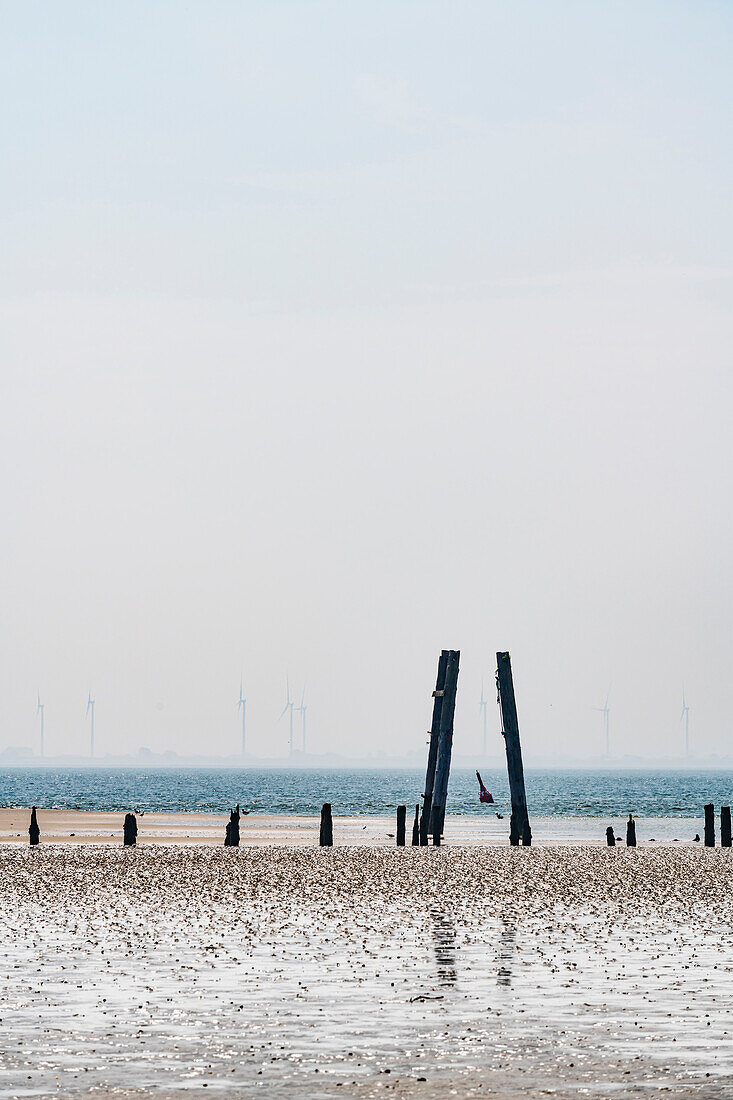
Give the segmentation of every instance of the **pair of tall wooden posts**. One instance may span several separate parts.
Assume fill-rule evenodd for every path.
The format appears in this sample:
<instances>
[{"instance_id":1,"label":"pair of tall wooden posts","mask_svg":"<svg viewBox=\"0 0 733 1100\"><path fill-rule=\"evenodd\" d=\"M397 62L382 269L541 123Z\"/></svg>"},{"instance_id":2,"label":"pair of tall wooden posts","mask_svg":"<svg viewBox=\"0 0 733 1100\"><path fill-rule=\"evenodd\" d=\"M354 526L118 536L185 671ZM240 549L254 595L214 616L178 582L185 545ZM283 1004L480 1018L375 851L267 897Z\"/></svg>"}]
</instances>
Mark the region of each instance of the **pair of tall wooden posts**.
<instances>
[{"instance_id":1,"label":"pair of tall wooden posts","mask_svg":"<svg viewBox=\"0 0 733 1100\"><path fill-rule=\"evenodd\" d=\"M432 834L434 846L439 846L442 837L452 748L455 704L460 656L460 651L443 650L439 658L436 685L433 695L433 708L423 806L419 826L419 839L421 847L428 845L428 835Z\"/></svg>"},{"instance_id":2,"label":"pair of tall wooden posts","mask_svg":"<svg viewBox=\"0 0 733 1100\"><path fill-rule=\"evenodd\" d=\"M425 846L431 833L435 847L440 844L443 831L448 781L452 749L454 716L460 651L443 650L439 657L431 727L423 806L419 824L419 844ZM496 677L506 751L512 810L510 824L510 844L531 846L531 830L528 815L518 723L510 656L508 652L498 652Z\"/></svg>"}]
</instances>

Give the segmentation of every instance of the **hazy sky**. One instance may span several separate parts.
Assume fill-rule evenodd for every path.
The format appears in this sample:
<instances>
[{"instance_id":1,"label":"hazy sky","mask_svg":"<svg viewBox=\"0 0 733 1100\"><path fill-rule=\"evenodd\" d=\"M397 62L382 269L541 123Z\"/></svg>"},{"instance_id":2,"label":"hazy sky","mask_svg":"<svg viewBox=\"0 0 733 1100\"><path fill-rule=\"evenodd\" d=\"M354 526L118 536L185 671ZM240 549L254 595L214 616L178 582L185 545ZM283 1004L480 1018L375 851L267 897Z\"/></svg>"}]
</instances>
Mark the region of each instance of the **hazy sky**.
<instances>
[{"instance_id":1,"label":"hazy sky","mask_svg":"<svg viewBox=\"0 0 733 1100\"><path fill-rule=\"evenodd\" d=\"M299 695L306 677L311 749L359 753L423 749L438 651L461 648L455 750L479 749L481 675L490 694L491 749L502 751L492 683L496 649L511 649L526 760L551 752L596 755L602 747L599 713L610 682L615 752L678 753L683 679L690 704L693 746L704 753L733 749L732 498L731 448L733 7L723 0L306 2L0 0L0 417L3 535L0 551L0 745L38 745L35 692L45 701L47 753L86 751L86 692L96 695L98 751L237 752L239 678L243 673L253 753L286 753L285 670Z\"/></svg>"}]
</instances>

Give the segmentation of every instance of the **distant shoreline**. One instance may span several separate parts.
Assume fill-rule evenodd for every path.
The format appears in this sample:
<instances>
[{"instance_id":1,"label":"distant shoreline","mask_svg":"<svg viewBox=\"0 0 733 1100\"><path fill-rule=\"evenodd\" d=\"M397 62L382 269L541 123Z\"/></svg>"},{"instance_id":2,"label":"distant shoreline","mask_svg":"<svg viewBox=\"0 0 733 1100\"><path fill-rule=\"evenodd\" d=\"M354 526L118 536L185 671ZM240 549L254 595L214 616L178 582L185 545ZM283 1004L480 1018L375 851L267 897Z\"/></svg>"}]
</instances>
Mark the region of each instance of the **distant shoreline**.
<instances>
[{"instance_id":1,"label":"distant shoreline","mask_svg":"<svg viewBox=\"0 0 733 1100\"><path fill-rule=\"evenodd\" d=\"M91 770L136 770L142 767L149 770L263 771L386 772L425 772L425 761L350 759L345 758L275 759L237 759L233 757L208 758L182 757L169 760L157 755L123 758L45 757L11 758L0 753L0 770L86 769ZM733 757L688 759L670 757L658 761L642 758L599 759L525 763L526 773L541 772L621 773L634 772L669 773L708 771L733 772ZM472 773L475 768L497 771L506 771L506 760L498 757L477 757L453 757L451 771Z\"/></svg>"}]
</instances>

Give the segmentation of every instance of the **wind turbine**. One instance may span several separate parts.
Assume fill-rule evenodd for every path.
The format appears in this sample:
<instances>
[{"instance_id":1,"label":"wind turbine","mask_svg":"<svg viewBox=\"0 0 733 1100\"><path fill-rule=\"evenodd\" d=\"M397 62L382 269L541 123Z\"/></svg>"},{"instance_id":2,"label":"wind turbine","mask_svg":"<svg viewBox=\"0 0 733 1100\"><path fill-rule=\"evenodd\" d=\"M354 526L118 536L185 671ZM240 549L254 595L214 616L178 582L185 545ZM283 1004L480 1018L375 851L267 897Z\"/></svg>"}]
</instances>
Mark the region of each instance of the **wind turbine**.
<instances>
[{"instance_id":1,"label":"wind turbine","mask_svg":"<svg viewBox=\"0 0 733 1100\"><path fill-rule=\"evenodd\" d=\"M488 702L484 696L484 680L482 676L481 693L481 699L479 703L479 711L483 718L483 757L486 757L487 741L487 708Z\"/></svg>"},{"instance_id":2,"label":"wind turbine","mask_svg":"<svg viewBox=\"0 0 733 1100\"><path fill-rule=\"evenodd\" d=\"M289 711L289 754L292 758L293 752L293 713L294 705L290 697L289 684L289 677L286 676L286 704L278 720L281 720L284 715Z\"/></svg>"},{"instance_id":3,"label":"wind turbine","mask_svg":"<svg viewBox=\"0 0 733 1100\"><path fill-rule=\"evenodd\" d=\"M601 713L603 716L605 735L605 755L607 759L610 754L609 725L609 714L610 716L609 700L611 687L609 686L604 706L600 708L592 708Z\"/></svg>"},{"instance_id":4,"label":"wind turbine","mask_svg":"<svg viewBox=\"0 0 733 1100\"><path fill-rule=\"evenodd\" d=\"M239 698L237 704L238 711L241 711L242 725L242 730L241 753L243 759L245 757L246 747L246 700L243 696L243 683L240 677L240 687Z\"/></svg>"},{"instance_id":5,"label":"wind turbine","mask_svg":"<svg viewBox=\"0 0 733 1100\"><path fill-rule=\"evenodd\" d=\"M42 703L40 697L40 692L37 693L37 709L36 713L40 716L40 757L44 756L44 711L45 704Z\"/></svg>"},{"instance_id":6,"label":"wind turbine","mask_svg":"<svg viewBox=\"0 0 733 1100\"><path fill-rule=\"evenodd\" d=\"M680 721L681 723L684 719L685 729L685 757L689 758L689 716L690 708L686 703L684 685L683 686L683 700Z\"/></svg>"},{"instance_id":7,"label":"wind turbine","mask_svg":"<svg viewBox=\"0 0 733 1100\"><path fill-rule=\"evenodd\" d=\"M89 692L88 697L86 715L91 714L90 733L90 756L94 758L94 734L95 716L94 712L95 708L95 701Z\"/></svg>"},{"instance_id":8,"label":"wind turbine","mask_svg":"<svg viewBox=\"0 0 733 1100\"><path fill-rule=\"evenodd\" d=\"M304 702L305 694L305 684L304 684L300 707L294 709L301 714L302 730L302 752L305 753L306 749L306 715L307 707Z\"/></svg>"}]
</instances>

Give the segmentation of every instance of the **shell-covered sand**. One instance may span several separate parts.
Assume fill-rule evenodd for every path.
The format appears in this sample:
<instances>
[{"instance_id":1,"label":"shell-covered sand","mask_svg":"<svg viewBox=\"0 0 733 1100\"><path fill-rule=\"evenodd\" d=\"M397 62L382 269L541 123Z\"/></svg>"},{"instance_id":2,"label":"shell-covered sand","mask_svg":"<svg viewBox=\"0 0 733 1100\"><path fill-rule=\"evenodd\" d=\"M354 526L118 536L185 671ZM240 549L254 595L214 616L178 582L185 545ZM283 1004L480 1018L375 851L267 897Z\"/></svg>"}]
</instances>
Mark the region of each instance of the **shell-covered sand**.
<instances>
[{"instance_id":1,"label":"shell-covered sand","mask_svg":"<svg viewBox=\"0 0 733 1100\"><path fill-rule=\"evenodd\" d=\"M26 847L0 846L1 1028L0 1096L183 1095L206 1088L227 1096L307 1097L360 1096L659 1096L733 1097L733 863L730 850L566 847L531 849L443 847L436 849L255 847L244 849L148 846L136 851L86 845Z\"/></svg>"}]
</instances>

